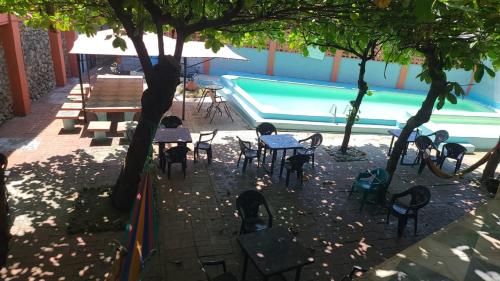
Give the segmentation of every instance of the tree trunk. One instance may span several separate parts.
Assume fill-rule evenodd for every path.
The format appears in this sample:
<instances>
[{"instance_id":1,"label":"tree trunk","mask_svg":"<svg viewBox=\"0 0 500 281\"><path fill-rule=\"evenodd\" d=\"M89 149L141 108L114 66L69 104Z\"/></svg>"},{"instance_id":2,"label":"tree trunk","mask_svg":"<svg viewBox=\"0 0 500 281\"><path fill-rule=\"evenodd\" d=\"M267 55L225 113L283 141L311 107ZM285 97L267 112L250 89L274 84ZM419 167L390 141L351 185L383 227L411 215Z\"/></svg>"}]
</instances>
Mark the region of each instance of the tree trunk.
<instances>
[{"instance_id":1,"label":"tree trunk","mask_svg":"<svg viewBox=\"0 0 500 281\"><path fill-rule=\"evenodd\" d=\"M152 152L152 142L160 120L163 114L171 107L176 88L179 83L180 73L180 59L183 47L185 37L182 32L178 35L176 47L174 56L165 56L161 54L165 53L161 49L159 55L158 64L153 67L147 50L142 37L143 29L142 30L143 23L135 24L131 13L124 8L124 1L120 0L108 0L117 17L123 25L136 50L138 56L145 75L145 79L149 88L144 91L141 100L141 116L128 149L124 166L116 183L112 189L111 198L114 206L121 210L130 210L133 204L137 192L141 174L143 170L146 159ZM163 38L159 33L158 40L158 46L162 49L163 43ZM157 29L162 33L162 25L156 22Z\"/></svg>"},{"instance_id":2,"label":"tree trunk","mask_svg":"<svg viewBox=\"0 0 500 281\"><path fill-rule=\"evenodd\" d=\"M360 106L363 99L368 90L368 86L364 79L366 68L366 63L368 59L366 56L364 58L363 56L359 65L360 67L358 79L358 93L354 103L351 104L352 108L348 117L347 122L345 128L343 141L340 150L342 153L346 153L350 139L352 128L356 120L356 117L359 111Z\"/></svg>"},{"instance_id":3,"label":"tree trunk","mask_svg":"<svg viewBox=\"0 0 500 281\"><path fill-rule=\"evenodd\" d=\"M491 178L495 178L495 172L498 166L500 159L500 137L497 143L496 148L495 150L486 164L485 168L484 168L482 176L481 181L482 182Z\"/></svg>"},{"instance_id":4,"label":"tree trunk","mask_svg":"<svg viewBox=\"0 0 500 281\"><path fill-rule=\"evenodd\" d=\"M179 69L179 62L171 56L160 56L158 63L154 68L153 73L152 82L148 89L144 91L141 101L142 108L141 112L141 116L127 153L125 164L115 185L112 191L112 199L115 207L122 210L128 210L132 207L137 191L140 178L147 156L152 153L152 142L159 122L163 114L171 107L176 88L179 83L180 72Z\"/></svg>"},{"instance_id":5,"label":"tree trunk","mask_svg":"<svg viewBox=\"0 0 500 281\"><path fill-rule=\"evenodd\" d=\"M386 166L386 169L392 177L397 168L398 162L401 155L407 144L407 140L415 128L416 128L429 121L436 101L440 94L446 92L446 84L447 82L443 70L443 64L437 51L434 47L429 47L428 49L422 50L425 56L427 66L431 80L431 85L425 100L415 116L410 117L407 122L395 144Z\"/></svg>"}]
</instances>

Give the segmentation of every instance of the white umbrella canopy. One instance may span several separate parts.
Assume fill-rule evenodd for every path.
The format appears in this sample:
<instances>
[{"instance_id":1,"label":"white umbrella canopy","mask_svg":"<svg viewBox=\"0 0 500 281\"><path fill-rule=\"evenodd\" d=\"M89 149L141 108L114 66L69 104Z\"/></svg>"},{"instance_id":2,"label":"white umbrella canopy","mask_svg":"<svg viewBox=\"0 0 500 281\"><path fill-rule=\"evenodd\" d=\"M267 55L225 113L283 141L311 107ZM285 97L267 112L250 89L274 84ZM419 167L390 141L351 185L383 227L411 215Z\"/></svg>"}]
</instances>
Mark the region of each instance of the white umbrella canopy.
<instances>
[{"instance_id":1,"label":"white umbrella canopy","mask_svg":"<svg viewBox=\"0 0 500 281\"><path fill-rule=\"evenodd\" d=\"M90 37L83 35L78 36L78 37L69 53L76 54L111 55L120 56L137 56L137 52L133 46L132 40L127 36L122 36L126 43L127 47L124 51L119 48L113 48L112 43L113 32L110 28L106 30L98 31L96 35L92 37ZM221 58L239 60L249 60L232 51L230 48L225 45L216 52L211 49L205 48L204 42L193 41L189 41L184 44L182 56L188 58ZM147 48L149 56L159 56L157 35L153 33L145 33L143 36L143 41ZM164 45L164 50L166 55L174 55L176 41L177 40L163 35Z\"/></svg>"},{"instance_id":2,"label":"white umbrella canopy","mask_svg":"<svg viewBox=\"0 0 500 281\"><path fill-rule=\"evenodd\" d=\"M126 43L127 48L124 50L112 46L113 31L110 29L98 31L96 35L89 37L81 34L74 43L73 47L70 51L71 54L109 55L117 56L137 56L137 52L133 46L132 40L127 36L122 36ZM211 49L206 48L204 42L194 41L189 41L184 43L182 55L184 59L184 73L183 78L184 82L183 93L182 118L184 121L185 113L185 99L186 77L186 69L191 66L187 66L187 58L206 58L209 60L216 58L239 60L249 60L232 51L230 48L225 45L216 52ZM158 36L153 33L145 33L143 36L143 41L148 51L149 56L159 56L158 43ZM164 47L164 51L165 55L174 55L176 43L177 40L163 35ZM81 73L79 72L81 87L82 85ZM83 98L83 89L82 91L82 100Z\"/></svg>"}]
</instances>

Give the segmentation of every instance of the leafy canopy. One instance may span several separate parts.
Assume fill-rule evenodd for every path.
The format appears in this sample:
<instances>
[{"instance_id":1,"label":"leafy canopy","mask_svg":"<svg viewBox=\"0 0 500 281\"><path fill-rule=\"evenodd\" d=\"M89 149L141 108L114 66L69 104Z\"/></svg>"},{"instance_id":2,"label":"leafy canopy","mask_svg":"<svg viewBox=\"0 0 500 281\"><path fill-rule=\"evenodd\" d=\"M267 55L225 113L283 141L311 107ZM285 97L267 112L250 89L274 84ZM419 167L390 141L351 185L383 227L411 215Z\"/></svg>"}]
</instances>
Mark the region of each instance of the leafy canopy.
<instances>
[{"instance_id":1,"label":"leafy canopy","mask_svg":"<svg viewBox=\"0 0 500 281\"><path fill-rule=\"evenodd\" d=\"M500 65L499 33L500 29L500 2L493 0L476 1L472 0L393 0L382 8L385 15L380 19L386 23L379 25L374 25L374 31L382 32L391 38L391 45L400 50L413 49L423 55L435 53L440 73L430 73L429 61L424 61L423 69L418 78L430 84L435 74L446 81L446 90L440 94L436 105L438 109L442 108L446 100L453 104L457 103L457 98L466 95L461 85L456 82L447 80L445 71L455 68L460 68L470 71L475 70L474 76L475 82L480 82L485 72L491 76L495 76L495 71ZM368 22L374 18L361 13L357 21ZM492 61L494 69L487 66L488 59Z\"/></svg>"}]
</instances>

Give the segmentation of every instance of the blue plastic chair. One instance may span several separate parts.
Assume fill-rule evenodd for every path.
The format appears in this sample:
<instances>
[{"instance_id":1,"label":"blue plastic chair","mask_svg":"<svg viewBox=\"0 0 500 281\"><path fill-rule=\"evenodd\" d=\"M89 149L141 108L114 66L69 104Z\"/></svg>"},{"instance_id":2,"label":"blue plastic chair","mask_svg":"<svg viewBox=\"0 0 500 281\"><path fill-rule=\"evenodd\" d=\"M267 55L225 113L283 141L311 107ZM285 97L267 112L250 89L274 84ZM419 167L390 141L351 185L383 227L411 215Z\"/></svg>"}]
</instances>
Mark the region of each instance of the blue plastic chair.
<instances>
[{"instance_id":1,"label":"blue plastic chair","mask_svg":"<svg viewBox=\"0 0 500 281\"><path fill-rule=\"evenodd\" d=\"M349 197L356 191L361 191L363 194L361 201L360 212L363 208L366 202L371 202L379 204L383 204L385 201L385 196L389 183L390 179L390 175L386 170L381 168L376 169L368 170L359 174L356 178L355 182L352 185ZM369 197L375 196L375 200L371 201Z\"/></svg>"}]
</instances>

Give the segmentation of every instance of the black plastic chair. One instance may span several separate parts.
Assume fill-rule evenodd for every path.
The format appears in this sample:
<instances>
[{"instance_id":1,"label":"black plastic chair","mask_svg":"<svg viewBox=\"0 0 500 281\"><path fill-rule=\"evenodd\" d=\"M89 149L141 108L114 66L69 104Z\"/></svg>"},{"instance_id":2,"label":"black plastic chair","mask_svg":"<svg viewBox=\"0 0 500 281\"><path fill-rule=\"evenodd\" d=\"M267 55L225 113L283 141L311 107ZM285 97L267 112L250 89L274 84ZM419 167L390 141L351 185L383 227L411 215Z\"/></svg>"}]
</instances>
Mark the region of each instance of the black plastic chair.
<instances>
[{"instance_id":1,"label":"black plastic chair","mask_svg":"<svg viewBox=\"0 0 500 281\"><path fill-rule=\"evenodd\" d=\"M163 117L160 122L160 127L169 128L177 128L182 125L182 121L179 117L172 115L164 117ZM165 148L165 144L163 143L159 143L159 150L164 152ZM165 164L164 160L160 159L160 165L160 166ZM184 146L186 145L179 144L179 146ZM162 168L164 172L165 167L163 166ZM133 133L135 134L135 128ZM161 152L160 154L160 158L161 158Z\"/></svg>"},{"instance_id":2,"label":"black plastic chair","mask_svg":"<svg viewBox=\"0 0 500 281\"><path fill-rule=\"evenodd\" d=\"M465 147L457 143L448 143L443 146L443 147L438 163L441 169L446 158L456 159L456 164L454 172L457 173L459 170L463 159L467 150Z\"/></svg>"},{"instance_id":3,"label":"black plastic chair","mask_svg":"<svg viewBox=\"0 0 500 281\"><path fill-rule=\"evenodd\" d=\"M370 202L379 204L383 205L385 202L385 198L387 190L390 180L390 174L386 170L381 168L376 169L368 170L359 174L356 179L352 185L351 190L348 196L350 197L356 190L363 192L363 196L361 199L361 203L360 210L361 212L366 202ZM370 197L374 194L375 200L370 201Z\"/></svg>"},{"instance_id":4,"label":"black plastic chair","mask_svg":"<svg viewBox=\"0 0 500 281\"><path fill-rule=\"evenodd\" d=\"M323 138L321 134L320 133L316 133L312 135L305 139L299 140L299 143L306 142L310 141L310 146L306 148L300 149L297 150L297 154L306 155L311 156L312 164L313 168L314 167L314 163L315 155L314 156L315 151L321 144L323 140Z\"/></svg>"},{"instance_id":5,"label":"black plastic chair","mask_svg":"<svg viewBox=\"0 0 500 281\"><path fill-rule=\"evenodd\" d=\"M431 196L430 190L426 187L421 185L417 185L403 192L393 195L389 205L387 217L387 225L389 222L389 218L391 214L395 215L398 219L398 237L402 236L405 227L409 218L414 218L414 236L417 232L418 211L429 203ZM407 197L407 196L411 197L407 200L403 201L402 198Z\"/></svg>"},{"instance_id":6,"label":"black plastic chair","mask_svg":"<svg viewBox=\"0 0 500 281\"><path fill-rule=\"evenodd\" d=\"M200 134L198 142L195 143L194 150L194 160L195 164L198 156L199 159L199 150L204 150L205 152L206 150L208 163L210 164L212 160L212 148L211 144L216 135L218 131L217 129L209 133L202 133Z\"/></svg>"},{"instance_id":7,"label":"black plastic chair","mask_svg":"<svg viewBox=\"0 0 500 281\"><path fill-rule=\"evenodd\" d=\"M186 177L187 155L188 151L190 150L188 147L184 146L177 146L169 148L165 151L165 155L166 161L168 168L168 179L170 179L171 171L171 165L174 163L179 163L183 166L182 167L184 178ZM165 167L163 167L163 172L165 172Z\"/></svg>"},{"instance_id":8,"label":"black plastic chair","mask_svg":"<svg viewBox=\"0 0 500 281\"><path fill-rule=\"evenodd\" d=\"M425 167L424 153L428 153L429 157L432 149L437 149L434 144L432 140L427 136L422 135L422 136L417 137L415 140L415 144L418 150L417 155L412 165L418 164L420 163L418 174L422 174L421 173ZM433 161L437 160L434 157Z\"/></svg>"},{"instance_id":9,"label":"black plastic chair","mask_svg":"<svg viewBox=\"0 0 500 281\"><path fill-rule=\"evenodd\" d=\"M205 275L207 279L207 281L238 281L237 277L231 273L226 271L228 270L227 269L226 264L224 260L208 261L202 261L198 260L199 263L201 267L201 269ZM223 270L223 273L214 277L211 278L208 273L205 267L208 266L216 266L214 265L222 266Z\"/></svg>"},{"instance_id":10,"label":"black plastic chair","mask_svg":"<svg viewBox=\"0 0 500 281\"><path fill-rule=\"evenodd\" d=\"M260 192L253 190L247 190L239 195L236 201L236 207L239 215L242 220L242 223L240 229L240 235L245 233L249 233L266 229L272 227L273 216L270 211L269 207L265 198ZM259 215L259 208L262 204L265 208L268 216L267 224Z\"/></svg>"},{"instance_id":11,"label":"black plastic chair","mask_svg":"<svg viewBox=\"0 0 500 281\"><path fill-rule=\"evenodd\" d=\"M160 124L164 126L166 128L176 128L183 125L182 121L179 117L172 115L171 115L163 118L160 122Z\"/></svg>"},{"instance_id":12,"label":"black plastic chair","mask_svg":"<svg viewBox=\"0 0 500 281\"><path fill-rule=\"evenodd\" d=\"M258 151L254 149L251 148L251 143L248 141L244 141L237 137L239 142L240 150L240 154L238 159L237 166L238 168L242 156L244 156L244 161L242 171L245 172L248 163L252 161L255 158L257 158Z\"/></svg>"},{"instance_id":13,"label":"black plastic chair","mask_svg":"<svg viewBox=\"0 0 500 281\"><path fill-rule=\"evenodd\" d=\"M257 157L259 163L262 149L264 148L264 154L263 156L265 160L267 150L266 145L262 142L260 140L260 136L265 135L277 134L277 130L275 126L273 124L266 122L259 124L256 128L256 132L258 140L258 147L257 152L258 150Z\"/></svg>"},{"instance_id":14,"label":"black plastic chair","mask_svg":"<svg viewBox=\"0 0 500 281\"><path fill-rule=\"evenodd\" d=\"M283 161L281 162L280 173L280 178L281 178L283 167L286 169L286 183L285 183L288 188L289 185L289 180L291 172L295 171L300 182L302 185L303 179L303 165L308 162L309 162L310 158L310 156L308 155L304 155L299 154L288 157L283 163Z\"/></svg>"},{"instance_id":15,"label":"black plastic chair","mask_svg":"<svg viewBox=\"0 0 500 281\"><path fill-rule=\"evenodd\" d=\"M428 135L426 136L430 137L434 137L433 143L436 150L436 157L438 157L440 156L439 145L447 141L449 137L449 133L445 130L439 130L435 132Z\"/></svg>"}]
</instances>

